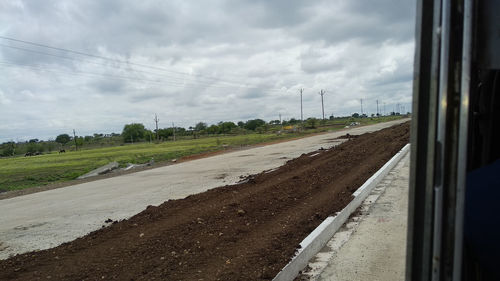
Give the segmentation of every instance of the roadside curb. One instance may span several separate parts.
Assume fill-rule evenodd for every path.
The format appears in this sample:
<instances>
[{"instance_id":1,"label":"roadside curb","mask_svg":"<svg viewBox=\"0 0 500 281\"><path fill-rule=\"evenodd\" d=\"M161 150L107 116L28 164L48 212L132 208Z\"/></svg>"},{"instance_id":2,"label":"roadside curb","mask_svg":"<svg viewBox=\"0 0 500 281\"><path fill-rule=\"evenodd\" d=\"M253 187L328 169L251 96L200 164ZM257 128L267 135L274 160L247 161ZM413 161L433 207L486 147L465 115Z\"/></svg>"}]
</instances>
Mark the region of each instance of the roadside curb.
<instances>
[{"instance_id":1,"label":"roadside curb","mask_svg":"<svg viewBox=\"0 0 500 281\"><path fill-rule=\"evenodd\" d=\"M324 246L345 222L349 217L362 203L373 189L392 169L408 152L411 144L407 144L397 153L381 168L373 175L360 187L353 193L354 199L336 215L328 217L315 229L300 243L300 248L290 262L274 277L273 281L279 281L292 280L307 266L309 261L315 254L321 250Z\"/></svg>"}]
</instances>

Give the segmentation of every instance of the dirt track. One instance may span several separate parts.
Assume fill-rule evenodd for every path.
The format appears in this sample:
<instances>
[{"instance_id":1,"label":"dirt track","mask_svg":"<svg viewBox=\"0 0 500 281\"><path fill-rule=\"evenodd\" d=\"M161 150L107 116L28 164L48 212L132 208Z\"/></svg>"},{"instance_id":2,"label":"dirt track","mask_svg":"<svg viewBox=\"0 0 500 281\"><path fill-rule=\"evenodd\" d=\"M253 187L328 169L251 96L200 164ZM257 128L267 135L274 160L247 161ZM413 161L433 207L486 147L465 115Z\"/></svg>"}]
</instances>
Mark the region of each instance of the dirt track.
<instances>
[{"instance_id":1,"label":"dirt track","mask_svg":"<svg viewBox=\"0 0 500 281\"><path fill-rule=\"evenodd\" d=\"M276 274L291 258L299 242L327 216L341 209L351 200L351 193L409 141L409 123L354 138L334 149L313 152L291 161L277 170L250 177L242 184L217 188L179 200L169 201L157 207L151 207L128 220L116 223L74 241L49 250L23 254L0 262L0 280L46 280L49 275L52 280L97 280L108 279L131 280L243 280L272 279Z\"/></svg>"}]
</instances>

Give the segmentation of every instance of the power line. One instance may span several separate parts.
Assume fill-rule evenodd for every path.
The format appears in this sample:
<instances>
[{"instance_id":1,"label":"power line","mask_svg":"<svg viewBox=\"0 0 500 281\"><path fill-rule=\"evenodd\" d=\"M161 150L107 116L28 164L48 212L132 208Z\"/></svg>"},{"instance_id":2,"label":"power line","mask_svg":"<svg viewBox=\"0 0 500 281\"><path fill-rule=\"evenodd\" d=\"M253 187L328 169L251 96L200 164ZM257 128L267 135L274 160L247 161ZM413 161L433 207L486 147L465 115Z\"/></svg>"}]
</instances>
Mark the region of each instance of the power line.
<instances>
[{"instance_id":1,"label":"power line","mask_svg":"<svg viewBox=\"0 0 500 281\"><path fill-rule=\"evenodd\" d=\"M260 88L259 86L249 85L245 83L236 84L232 84L221 80L211 83L207 81L187 80L183 80L182 78L174 77L170 76L169 81L164 82L142 78L126 76L121 76L105 74L101 74L93 72L89 72L75 71L73 69L72 74L79 73L83 73L93 75L97 75L104 76L109 78L113 78L129 80L131 79L137 81L146 81L152 83L167 83L170 85L184 86L185 88L187 83L192 84L197 84L201 86L207 86L217 88L237 88L256 89ZM76 61L79 59L36 51L28 49L17 47L0 44L3 47L7 47L30 52L66 59ZM22 64L10 62L3 61L2 63L14 66L19 65L42 70L49 69L44 65L34 65ZM132 71L161 76L166 76L163 74L155 73L141 70L132 69ZM109 67L111 66L101 63L99 63L86 60L82 60L85 62ZM281 89L273 88L270 88L265 91L281 91ZM128 71L127 69L119 68L119 69ZM57 72L63 72L58 69ZM218 84L220 83L227 83L225 84Z\"/></svg>"},{"instance_id":2,"label":"power line","mask_svg":"<svg viewBox=\"0 0 500 281\"><path fill-rule=\"evenodd\" d=\"M114 75L98 73L93 72L75 71L73 70L72 72L62 71L58 69L53 69L37 65L21 64L4 61L0 61L0 65L1 64L8 66L16 67L21 68L28 68L41 71L55 72L59 72L59 73L80 76L83 74L83 76L98 76L115 79L144 82L160 84L164 84L165 82L141 78L126 76ZM173 85L170 82L169 85Z\"/></svg>"},{"instance_id":3,"label":"power line","mask_svg":"<svg viewBox=\"0 0 500 281\"><path fill-rule=\"evenodd\" d=\"M73 61L81 61L87 63L109 67L113 67L110 65L93 61L85 60L81 59L48 53L24 48L15 46L11 46L2 44L0 44L0 47L5 47L27 52L28 52L55 57ZM149 71L139 70L131 68L127 69L114 67L114 68L122 70L130 71L160 76L163 77L168 77L173 80L179 82L185 82L186 79L173 76L169 76L161 73L157 73ZM244 83L233 83L224 81L219 79L213 82L203 81L189 80L193 83L196 83L206 85L214 85L214 83L221 83L226 84L229 86L236 86L249 87L241 85ZM189 79L194 79L195 77L188 75Z\"/></svg>"},{"instance_id":4,"label":"power line","mask_svg":"<svg viewBox=\"0 0 500 281\"><path fill-rule=\"evenodd\" d=\"M145 64L128 61L111 58L103 56L86 53L65 48L51 46L49 45L33 42L4 36L0 36L0 39L8 40L11 41L30 45L59 51L76 54L77 55L90 57L109 61L122 64L131 65L153 69L173 73L180 75L184 75L192 77L192 74L168 69L161 67L154 66ZM218 81L233 83L241 84L241 82L237 81L223 80L223 79L211 77L199 74L196 74L195 77L200 78L213 80ZM15 47L21 49L23 48Z\"/></svg>"},{"instance_id":5,"label":"power line","mask_svg":"<svg viewBox=\"0 0 500 281\"><path fill-rule=\"evenodd\" d=\"M130 68L126 69L123 68L113 67L108 64L87 60L71 57L54 54L39 51L20 47L1 44L0 43L0 47L5 47L14 49L27 52L43 55L64 59L74 61L79 61L92 64L98 65L115 68L117 69L136 72L160 76L164 77L165 76L177 81L181 80L182 82L184 78L180 78L175 76L169 76L162 73L158 73ZM212 86L212 82L202 81L196 81L196 83L204 83ZM235 85L239 85L242 83L234 84L220 80L217 81L217 83L225 83ZM189 76L190 80L191 79L196 77Z\"/></svg>"},{"instance_id":6,"label":"power line","mask_svg":"<svg viewBox=\"0 0 500 281\"><path fill-rule=\"evenodd\" d=\"M173 81L168 81L154 80L129 76L115 75L85 71L79 71L73 70L70 72L52 68L42 65L35 65L15 63L6 61L0 61L0 64L11 67L26 68L41 71L57 73L69 75L95 77L97 76L121 80L146 83L161 85L166 85L176 87L184 87L207 86L212 88L223 89L232 89L236 88L253 89L258 89L258 87L251 87L243 85L235 86L226 86L210 84L199 84L195 81L187 81L183 82ZM269 88L264 91L271 92L278 92L282 91L281 89Z\"/></svg>"}]
</instances>

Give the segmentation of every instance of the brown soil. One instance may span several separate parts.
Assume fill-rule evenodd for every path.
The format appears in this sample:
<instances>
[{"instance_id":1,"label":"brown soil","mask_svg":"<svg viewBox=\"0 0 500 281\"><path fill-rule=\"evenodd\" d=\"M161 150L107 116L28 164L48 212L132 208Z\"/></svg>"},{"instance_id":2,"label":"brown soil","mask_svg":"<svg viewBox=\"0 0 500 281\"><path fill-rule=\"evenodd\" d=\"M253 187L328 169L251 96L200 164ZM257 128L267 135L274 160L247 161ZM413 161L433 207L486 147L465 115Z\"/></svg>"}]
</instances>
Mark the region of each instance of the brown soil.
<instances>
[{"instance_id":1,"label":"brown soil","mask_svg":"<svg viewBox=\"0 0 500 281\"><path fill-rule=\"evenodd\" d=\"M348 133L347 134L337 137L337 139L351 139L356 138L359 136L357 135L352 135Z\"/></svg>"},{"instance_id":2,"label":"brown soil","mask_svg":"<svg viewBox=\"0 0 500 281\"><path fill-rule=\"evenodd\" d=\"M276 170L248 177L240 184L221 187L183 199L168 201L157 207L149 206L146 210L127 220L117 222L83 237L52 249L24 254L0 261L0 280L104 280L247 280L272 279L289 261L301 241L328 216L342 209L351 199L354 191L409 141L409 124L405 123L375 133L365 134L329 150L324 150L302 155Z\"/></svg>"}]
</instances>

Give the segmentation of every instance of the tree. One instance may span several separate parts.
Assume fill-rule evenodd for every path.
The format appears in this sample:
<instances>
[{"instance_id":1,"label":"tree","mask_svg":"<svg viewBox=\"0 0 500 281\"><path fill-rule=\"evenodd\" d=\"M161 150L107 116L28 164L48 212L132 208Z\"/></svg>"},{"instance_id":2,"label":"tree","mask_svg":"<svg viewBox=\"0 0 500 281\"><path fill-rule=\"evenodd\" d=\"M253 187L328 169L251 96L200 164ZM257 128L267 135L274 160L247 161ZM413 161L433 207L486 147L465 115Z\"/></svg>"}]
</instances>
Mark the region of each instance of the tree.
<instances>
[{"instance_id":1,"label":"tree","mask_svg":"<svg viewBox=\"0 0 500 281\"><path fill-rule=\"evenodd\" d=\"M171 128L173 133L173 130L175 130L176 137L177 136L183 136L187 135L187 132L185 128L181 127L173 127L175 128Z\"/></svg>"},{"instance_id":2,"label":"tree","mask_svg":"<svg viewBox=\"0 0 500 281\"><path fill-rule=\"evenodd\" d=\"M215 125L212 125L206 129L207 133L210 134L220 134L221 132L221 128L218 126L214 124Z\"/></svg>"},{"instance_id":3,"label":"tree","mask_svg":"<svg viewBox=\"0 0 500 281\"><path fill-rule=\"evenodd\" d=\"M26 152L31 153L35 153L39 151L39 147L38 147L37 143L31 142L27 144L26 148Z\"/></svg>"},{"instance_id":4,"label":"tree","mask_svg":"<svg viewBox=\"0 0 500 281\"><path fill-rule=\"evenodd\" d=\"M256 119L252 120L248 120L245 124L244 128L248 130L253 130L254 132L256 128L262 126L267 123L264 120L260 119Z\"/></svg>"},{"instance_id":5,"label":"tree","mask_svg":"<svg viewBox=\"0 0 500 281\"><path fill-rule=\"evenodd\" d=\"M167 140L168 138L169 137L173 135L173 129L171 128L165 128L161 129L158 129L158 135L160 139Z\"/></svg>"},{"instance_id":6,"label":"tree","mask_svg":"<svg viewBox=\"0 0 500 281\"><path fill-rule=\"evenodd\" d=\"M125 142L136 142L144 139L144 138L146 134L146 130L144 125L140 123L131 123L133 124L128 124L124 126L124 128L122 132L122 136Z\"/></svg>"},{"instance_id":7,"label":"tree","mask_svg":"<svg viewBox=\"0 0 500 281\"><path fill-rule=\"evenodd\" d=\"M207 124L203 122L200 122L196 124L194 128L195 131L201 131L206 129L207 128Z\"/></svg>"},{"instance_id":8,"label":"tree","mask_svg":"<svg viewBox=\"0 0 500 281\"><path fill-rule=\"evenodd\" d=\"M64 145L70 141L71 139L71 137L67 134L61 134L56 137L55 141L63 145Z\"/></svg>"},{"instance_id":9,"label":"tree","mask_svg":"<svg viewBox=\"0 0 500 281\"><path fill-rule=\"evenodd\" d=\"M239 135L245 134L247 132L244 128L237 126L239 127L232 128L230 132L230 134Z\"/></svg>"},{"instance_id":10,"label":"tree","mask_svg":"<svg viewBox=\"0 0 500 281\"><path fill-rule=\"evenodd\" d=\"M221 122L223 121L219 122L218 126L220 129L220 133L221 133L225 134L230 133L233 128L237 127L237 125L235 123L231 122Z\"/></svg>"},{"instance_id":11,"label":"tree","mask_svg":"<svg viewBox=\"0 0 500 281\"><path fill-rule=\"evenodd\" d=\"M316 126L318 123L318 119L314 118L308 118L306 121L306 125L308 128L312 128L312 129L316 128Z\"/></svg>"},{"instance_id":12,"label":"tree","mask_svg":"<svg viewBox=\"0 0 500 281\"><path fill-rule=\"evenodd\" d=\"M237 124L238 127L243 128L245 125L245 123L241 121L240 120Z\"/></svg>"},{"instance_id":13,"label":"tree","mask_svg":"<svg viewBox=\"0 0 500 281\"><path fill-rule=\"evenodd\" d=\"M13 156L15 153L15 143L13 142L7 142L2 145L2 156Z\"/></svg>"},{"instance_id":14,"label":"tree","mask_svg":"<svg viewBox=\"0 0 500 281\"><path fill-rule=\"evenodd\" d=\"M156 136L157 136L155 132L151 131L146 129L143 137L146 141L149 141L156 140Z\"/></svg>"},{"instance_id":15,"label":"tree","mask_svg":"<svg viewBox=\"0 0 500 281\"><path fill-rule=\"evenodd\" d=\"M357 113L355 113L351 115L353 116L351 117L355 118L359 118L361 116Z\"/></svg>"}]
</instances>

